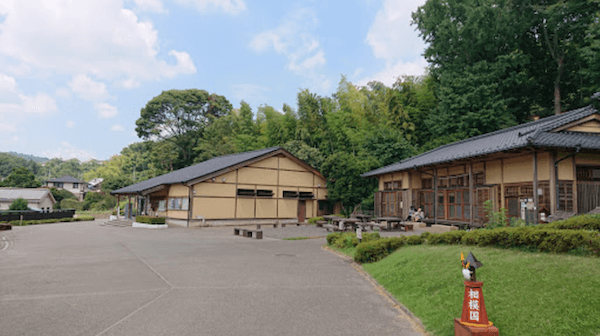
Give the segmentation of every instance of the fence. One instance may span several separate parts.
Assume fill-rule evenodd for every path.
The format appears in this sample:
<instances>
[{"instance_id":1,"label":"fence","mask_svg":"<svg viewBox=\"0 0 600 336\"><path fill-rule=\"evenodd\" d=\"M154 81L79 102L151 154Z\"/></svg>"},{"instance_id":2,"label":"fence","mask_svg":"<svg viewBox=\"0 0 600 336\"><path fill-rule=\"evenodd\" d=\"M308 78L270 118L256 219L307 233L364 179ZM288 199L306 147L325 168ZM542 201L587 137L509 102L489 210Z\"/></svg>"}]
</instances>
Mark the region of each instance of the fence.
<instances>
[{"instance_id":1,"label":"fence","mask_svg":"<svg viewBox=\"0 0 600 336\"><path fill-rule=\"evenodd\" d=\"M75 209L68 209L64 210L55 210L52 212L23 211L0 211L0 222L7 222L15 220L33 220L54 219L69 218L73 218L75 213Z\"/></svg>"}]
</instances>

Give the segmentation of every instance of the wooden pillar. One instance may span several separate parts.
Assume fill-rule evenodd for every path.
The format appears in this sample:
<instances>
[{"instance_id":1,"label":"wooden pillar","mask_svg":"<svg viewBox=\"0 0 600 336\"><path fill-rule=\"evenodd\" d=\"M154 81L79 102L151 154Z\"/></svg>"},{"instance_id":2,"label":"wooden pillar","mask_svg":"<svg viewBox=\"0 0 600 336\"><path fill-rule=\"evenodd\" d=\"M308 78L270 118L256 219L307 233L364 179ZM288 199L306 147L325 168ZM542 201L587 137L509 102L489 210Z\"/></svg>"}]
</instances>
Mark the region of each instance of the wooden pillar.
<instances>
[{"instance_id":1,"label":"wooden pillar","mask_svg":"<svg viewBox=\"0 0 600 336\"><path fill-rule=\"evenodd\" d=\"M117 206L116 204L117 210L117 219L121 218L120 217L120 194L117 194Z\"/></svg>"},{"instance_id":2,"label":"wooden pillar","mask_svg":"<svg viewBox=\"0 0 600 336\"><path fill-rule=\"evenodd\" d=\"M433 180L434 188L434 210L433 208L434 216L434 223L437 224L438 218L438 172L437 168L434 168L434 182Z\"/></svg>"},{"instance_id":3,"label":"wooden pillar","mask_svg":"<svg viewBox=\"0 0 600 336\"><path fill-rule=\"evenodd\" d=\"M575 154L572 158L573 166L573 189L572 187L573 193L573 212L577 214L578 212L578 199L577 184L576 165L576 161Z\"/></svg>"},{"instance_id":4,"label":"wooden pillar","mask_svg":"<svg viewBox=\"0 0 600 336\"><path fill-rule=\"evenodd\" d=\"M190 227L190 221L193 217L193 202L194 198L193 193L193 185L189 185L191 186L188 186L189 192L189 196L188 194L189 199L188 204L187 223L187 227Z\"/></svg>"},{"instance_id":5,"label":"wooden pillar","mask_svg":"<svg viewBox=\"0 0 600 336\"><path fill-rule=\"evenodd\" d=\"M411 207L413 203L412 195L413 197L412 186L412 172L410 171L408 171L408 184L407 203L408 208L405 206L406 209L410 209L410 205Z\"/></svg>"},{"instance_id":6,"label":"wooden pillar","mask_svg":"<svg viewBox=\"0 0 600 336\"><path fill-rule=\"evenodd\" d=\"M125 218L127 219L131 219L132 215L131 214L132 207L131 206L131 195L129 195L127 196L128 202L127 209L127 213L129 217L130 218Z\"/></svg>"},{"instance_id":7,"label":"wooden pillar","mask_svg":"<svg viewBox=\"0 0 600 336\"><path fill-rule=\"evenodd\" d=\"M556 177L557 171L556 173L555 165L557 154L555 150L550 151L549 167L550 171L550 176L549 180L550 184L550 214L554 214L557 210L557 201L556 197L557 193L557 181Z\"/></svg>"},{"instance_id":8,"label":"wooden pillar","mask_svg":"<svg viewBox=\"0 0 600 336\"><path fill-rule=\"evenodd\" d=\"M469 206L470 218L470 222L469 226L470 228L474 226L474 216L475 218L474 209L474 204L475 200L474 193L474 189L473 168L473 164L471 161L469 164L469 196L470 202Z\"/></svg>"},{"instance_id":9,"label":"wooden pillar","mask_svg":"<svg viewBox=\"0 0 600 336\"><path fill-rule=\"evenodd\" d=\"M506 197L505 193L504 178L504 159L501 159L501 183L500 188L501 186L500 198L501 196L500 205L501 205L500 208L508 208L506 205L506 201L505 197Z\"/></svg>"},{"instance_id":10,"label":"wooden pillar","mask_svg":"<svg viewBox=\"0 0 600 336\"><path fill-rule=\"evenodd\" d=\"M538 179L538 167L537 152L534 148L533 153L533 192L534 208L533 219L536 224L539 222L539 215L538 217L539 211L539 199L538 190L539 186Z\"/></svg>"}]
</instances>

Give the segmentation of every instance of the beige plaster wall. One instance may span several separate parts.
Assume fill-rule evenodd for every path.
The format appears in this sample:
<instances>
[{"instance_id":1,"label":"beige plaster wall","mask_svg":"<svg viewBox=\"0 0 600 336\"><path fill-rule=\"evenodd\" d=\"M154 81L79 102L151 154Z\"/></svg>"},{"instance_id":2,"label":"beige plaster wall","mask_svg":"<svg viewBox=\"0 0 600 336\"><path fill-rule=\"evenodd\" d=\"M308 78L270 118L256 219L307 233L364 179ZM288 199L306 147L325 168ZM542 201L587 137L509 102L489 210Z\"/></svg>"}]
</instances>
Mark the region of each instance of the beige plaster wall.
<instances>
[{"instance_id":1,"label":"beige plaster wall","mask_svg":"<svg viewBox=\"0 0 600 336\"><path fill-rule=\"evenodd\" d=\"M558 176L559 180L573 180L574 178L574 169L573 167L574 161L572 157L561 161L558 165ZM560 151L557 155L557 160L558 160L572 153L560 153Z\"/></svg>"},{"instance_id":2,"label":"beige plaster wall","mask_svg":"<svg viewBox=\"0 0 600 336\"><path fill-rule=\"evenodd\" d=\"M205 218L220 218L227 219L234 218L235 212L235 198L217 198L195 197L193 203L193 209L194 219L199 215Z\"/></svg>"},{"instance_id":3,"label":"beige plaster wall","mask_svg":"<svg viewBox=\"0 0 600 336\"><path fill-rule=\"evenodd\" d=\"M582 153L576 155L576 164L581 165L600 165L600 154L594 154Z\"/></svg>"},{"instance_id":4,"label":"beige plaster wall","mask_svg":"<svg viewBox=\"0 0 600 336\"><path fill-rule=\"evenodd\" d=\"M180 184L174 184L170 186L168 194L169 197L189 197L189 190L188 186Z\"/></svg>"},{"instance_id":5,"label":"beige plaster wall","mask_svg":"<svg viewBox=\"0 0 600 336\"><path fill-rule=\"evenodd\" d=\"M236 186L235 184L215 182L202 182L194 185L195 196L221 196L236 197Z\"/></svg>"},{"instance_id":6,"label":"beige plaster wall","mask_svg":"<svg viewBox=\"0 0 600 336\"><path fill-rule=\"evenodd\" d=\"M583 132L600 133L600 122L596 120L592 120L582 124L569 128L568 131L581 132Z\"/></svg>"},{"instance_id":7,"label":"beige plaster wall","mask_svg":"<svg viewBox=\"0 0 600 336\"><path fill-rule=\"evenodd\" d=\"M253 198L244 198L238 197L237 200L237 218L254 218L254 212L255 208L254 205L255 203Z\"/></svg>"},{"instance_id":8,"label":"beige plaster wall","mask_svg":"<svg viewBox=\"0 0 600 336\"><path fill-rule=\"evenodd\" d=\"M277 185L277 170L266 169L247 167L245 167L238 170L238 184L260 184Z\"/></svg>"},{"instance_id":9,"label":"beige plaster wall","mask_svg":"<svg viewBox=\"0 0 600 336\"><path fill-rule=\"evenodd\" d=\"M544 152L542 153L538 153L537 157L538 163L538 170L537 168L538 174L538 181L542 181L541 180L545 181L550 179L550 153Z\"/></svg>"},{"instance_id":10,"label":"beige plaster wall","mask_svg":"<svg viewBox=\"0 0 600 336\"><path fill-rule=\"evenodd\" d=\"M278 157L272 157L266 159L250 165L249 167L253 167L268 168L277 169L278 167Z\"/></svg>"},{"instance_id":11,"label":"beige plaster wall","mask_svg":"<svg viewBox=\"0 0 600 336\"><path fill-rule=\"evenodd\" d=\"M312 187L313 181L312 173L308 172L285 171L279 170L279 185L284 186Z\"/></svg>"},{"instance_id":12,"label":"beige plaster wall","mask_svg":"<svg viewBox=\"0 0 600 336\"><path fill-rule=\"evenodd\" d=\"M299 164L290 159L286 157L281 157L279 160L279 169L285 170L289 170L302 171L302 172L307 171L307 169Z\"/></svg>"},{"instance_id":13,"label":"beige plaster wall","mask_svg":"<svg viewBox=\"0 0 600 336\"><path fill-rule=\"evenodd\" d=\"M297 200L285 199L280 199L278 202L278 208L279 218L297 218L298 202Z\"/></svg>"},{"instance_id":14,"label":"beige plaster wall","mask_svg":"<svg viewBox=\"0 0 600 336\"><path fill-rule=\"evenodd\" d=\"M502 181L502 161L500 160L493 160L495 161L490 161L486 162L486 173L485 171L486 184L500 184Z\"/></svg>"},{"instance_id":15,"label":"beige plaster wall","mask_svg":"<svg viewBox=\"0 0 600 336\"><path fill-rule=\"evenodd\" d=\"M512 183L532 181L533 179L533 164L531 155L527 155L519 157L504 159L504 183Z\"/></svg>"},{"instance_id":16,"label":"beige plaster wall","mask_svg":"<svg viewBox=\"0 0 600 336\"><path fill-rule=\"evenodd\" d=\"M260 199L260 198L256 200L256 218L277 218L277 199Z\"/></svg>"},{"instance_id":17,"label":"beige plaster wall","mask_svg":"<svg viewBox=\"0 0 600 336\"><path fill-rule=\"evenodd\" d=\"M167 217L181 219L187 219L188 210L167 210Z\"/></svg>"}]
</instances>

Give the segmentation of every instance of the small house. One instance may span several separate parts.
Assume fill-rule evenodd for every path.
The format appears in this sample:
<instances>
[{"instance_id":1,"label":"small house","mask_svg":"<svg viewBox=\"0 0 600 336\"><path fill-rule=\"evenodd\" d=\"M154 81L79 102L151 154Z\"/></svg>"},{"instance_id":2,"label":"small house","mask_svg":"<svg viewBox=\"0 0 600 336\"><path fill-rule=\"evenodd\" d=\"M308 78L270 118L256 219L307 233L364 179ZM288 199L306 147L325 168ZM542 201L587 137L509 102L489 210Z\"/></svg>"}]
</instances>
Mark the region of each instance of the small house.
<instances>
[{"instance_id":1,"label":"small house","mask_svg":"<svg viewBox=\"0 0 600 336\"><path fill-rule=\"evenodd\" d=\"M56 202L51 192L45 188L0 188L0 210L8 210L13 201L19 198L27 200L29 208L36 210L41 210L45 212L51 212Z\"/></svg>"}]
</instances>

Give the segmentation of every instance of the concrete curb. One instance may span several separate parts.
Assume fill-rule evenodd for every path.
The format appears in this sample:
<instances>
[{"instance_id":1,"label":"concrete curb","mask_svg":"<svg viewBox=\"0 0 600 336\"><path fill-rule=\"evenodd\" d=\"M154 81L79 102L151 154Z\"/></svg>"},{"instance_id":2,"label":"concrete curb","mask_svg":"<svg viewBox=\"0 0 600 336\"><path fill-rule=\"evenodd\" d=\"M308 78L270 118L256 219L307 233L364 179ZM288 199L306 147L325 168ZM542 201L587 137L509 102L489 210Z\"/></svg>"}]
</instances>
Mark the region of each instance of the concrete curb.
<instances>
[{"instance_id":1,"label":"concrete curb","mask_svg":"<svg viewBox=\"0 0 600 336\"><path fill-rule=\"evenodd\" d=\"M168 228L168 225L166 224L147 224L135 222L133 222L132 225L132 227L137 228L142 228L157 229L161 229Z\"/></svg>"},{"instance_id":2,"label":"concrete curb","mask_svg":"<svg viewBox=\"0 0 600 336\"><path fill-rule=\"evenodd\" d=\"M390 293L373 278L363 269L362 265L356 262L350 257L332 249L326 245L322 245L322 249L326 250L334 254L349 263L364 277L374 286L379 293L391 302L394 307L399 310L406 315L408 319L412 321L423 335L428 336L432 335L425 331L425 328L420 319L413 314L410 310L398 301L396 300L394 296Z\"/></svg>"}]
</instances>

